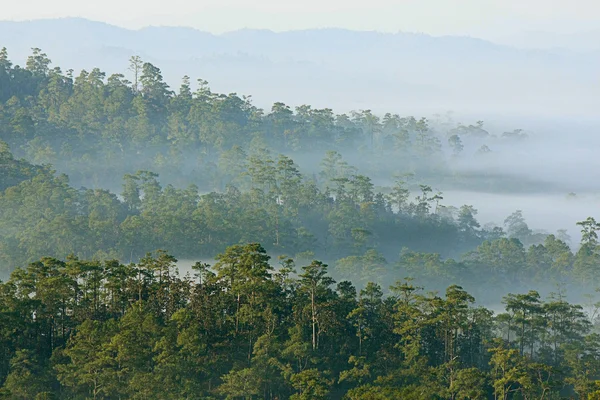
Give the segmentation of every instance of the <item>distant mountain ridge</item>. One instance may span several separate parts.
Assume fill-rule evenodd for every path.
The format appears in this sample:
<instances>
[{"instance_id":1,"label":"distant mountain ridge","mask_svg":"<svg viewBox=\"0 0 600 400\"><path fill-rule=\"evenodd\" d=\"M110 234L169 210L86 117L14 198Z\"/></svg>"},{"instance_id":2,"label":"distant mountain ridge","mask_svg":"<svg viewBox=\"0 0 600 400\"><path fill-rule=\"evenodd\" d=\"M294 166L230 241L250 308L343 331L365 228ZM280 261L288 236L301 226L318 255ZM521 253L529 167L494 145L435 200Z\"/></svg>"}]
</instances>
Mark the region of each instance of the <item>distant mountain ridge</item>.
<instances>
[{"instance_id":1,"label":"distant mountain ridge","mask_svg":"<svg viewBox=\"0 0 600 400\"><path fill-rule=\"evenodd\" d=\"M79 18L66 18L18 22L0 21L0 47L7 46L11 59L22 64L33 47L41 47L58 66L76 69L98 67L109 73L118 72L127 73L128 57L136 54L160 67L167 81L176 88L183 75L207 79L215 90L253 95L256 100L267 105L275 101L283 101L293 105L304 103L341 109L368 108L399 112L440 112L450 110L469 112L548 113L566 112L584 114L594 112L596 74L600 67L600 52L569 54L560 51L519 49L471 37L446 36L438 37L414 33L385 33L336 29L317 29L282 32L245 29L217 35L185 27L149 27L133 30Z\"/></svg>"},{"instance_id":2,"label":"distant mountain ridge","mask_svg":"<svg viewBox=\"0 0 600 400\"><path fill-rule=\"evenodd\" d=\"M374 43L377 47L395 45L395 46L436 45L447 48L450 44L454 50L459 45L468 45L470 50L483 50L489 48L509 48L482 39L460 36L442 36L436 37L420 33L384 33L372 31L355 31L338 28L311 29L276 32L269 30L242 29L221 34L214 34L188 27L150 26L135 30L127 29L101 22L77 18L61 18L17 22L13 21L0 21L0 33L2 38L16 39L18 45L33 38L51 45L55 39L65 39L65 35L72 35L69 39L72 45L115 45L129 47L150 44L161 49L166 44L177 49L183 40L200 41L203 47L193 49L204 54L211 51L233 52L248 48L252 49L269 46L262 51L304 48L329 52L333 50L360 50L369 49ZM322 46L336 44L336 48Z\"/></svg>"},{"instance_id":3,"label":"distant mountain ridge","mask_svg":"<svg viewBox=\"0 0 600 400\"><path fill-rule=\"evenodd\" d=\"M532 48L570 51L589 52L596 52L600 51L600 29L574 33L558 33L539 31L528 31L499 38L496 42L521 48Z\"/></svg>"}]
</instances>

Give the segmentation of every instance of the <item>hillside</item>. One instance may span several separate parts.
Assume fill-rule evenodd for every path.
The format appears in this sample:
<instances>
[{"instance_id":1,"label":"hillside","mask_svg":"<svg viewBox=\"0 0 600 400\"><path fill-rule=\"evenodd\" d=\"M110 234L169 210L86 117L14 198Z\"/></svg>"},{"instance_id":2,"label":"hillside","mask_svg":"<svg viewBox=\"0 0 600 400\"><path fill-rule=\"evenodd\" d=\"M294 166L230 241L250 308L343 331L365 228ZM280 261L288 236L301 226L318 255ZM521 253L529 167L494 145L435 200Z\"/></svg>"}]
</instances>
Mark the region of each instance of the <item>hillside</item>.
<instances>
[{"instance_id":1,"label":"hillside","mask_svg":"<svg viewBox=\"0 0 600 400\"><path fill-rule=\"evenodd\" d=\"M251 93L261 107L278 100L294 105L309 103L342 111L368 107L379 111L402 108L408 113L431 113L451 110L463 113L485 113L524 115L595 115L594 102L597 83L596 71L600 68L600 55L596 53L569 53L546 50L522 50L468 37L434 37L422 34L404 33L391 34L330 29L295 31L277 33L259 30L244 30L216 35L188 28L150 27L134 31L82 19L58 19L21 22L0 22L0 46L7 46L13 60L21 64L30 53L30 48L39 47L52 56L56 64L75 69L98 67L107 72L123 71L131 54L138 54L145 60L161 65L166 81L175 88L184 74L208 80L215 89L221 92Z\"/></svg>"}]
</instances>

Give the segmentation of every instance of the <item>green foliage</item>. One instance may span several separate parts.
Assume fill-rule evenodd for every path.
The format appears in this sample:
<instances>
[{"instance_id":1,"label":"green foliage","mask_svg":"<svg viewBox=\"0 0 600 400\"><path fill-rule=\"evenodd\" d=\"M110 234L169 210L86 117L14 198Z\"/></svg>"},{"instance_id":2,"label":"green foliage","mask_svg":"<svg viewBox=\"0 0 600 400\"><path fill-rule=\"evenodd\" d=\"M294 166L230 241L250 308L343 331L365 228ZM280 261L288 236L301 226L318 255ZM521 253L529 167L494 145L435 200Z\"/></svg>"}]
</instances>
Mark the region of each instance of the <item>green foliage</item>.
<instances>
[{"instance_id":1,"label":"green foliage","mask_svg":"<svg viewBox=\"0 0 600 400\"><path fill-rule=\"evenodd\" d=\"M194 398L255 399L259 398L322 399L336 398L359 399L399 398L418 399L552 398L561 394L594 395L600 370L600 341L582 307L567 303L560 292L543 301L536 291L505 296L506 312L493 319L491 311L476 306L474 297L457 284L447 288L444 296L425 294L409 280L397 282L387 294L380 286L369 281L359 293L347 280L336 284L323 263L315 260L295 275L293 260L283 257L281 269L275 271L263 246L255 244L229 246L213 266L197 262L195 279L180 276L174 268L175 259L165 251L149 254L136 264L123 265L116 261L102 263L71 258L63 262L48 257L15 271L6 283L0 283L0 320L13 322L0 325L3 346L0 384L2 396L17 399L97 399Z\"/></svg>"},{"instance_id":2,"label":"green foliage","mask_svg":"<svg viewBox=\"0 0 600 400\"><path fill-rule=\"evenodd\" d=\"M582 243L574 255L565 234L542 235L529 228L520 210L507 217L503 228L480 226L474 206L446 206L436 183L459 184L469 177L451 169L467 148L484 158L491 149L480 140L494 140L482 124L448 127L447 123L388 114L381 118L366 110L336 116L332 110L275 103L268 113L254 106L248 97L213 93L202 79L194 93L186 75L177 94L164 82L160 69L136 56L129 59L133 82L118 74L108 76L97 68L76 75L52 67L48 56L36 47L23 68L10 63L6 49L0 50L0 272L11 275L0 287L0 397L15 399L238 399L389 399L447 399L597 397L600 374L600 338L593 331L595 320L579 306L567 303L562 290L545 300L536 290L504 296L505 312L498 314L474 305L475 297L520 291L534 283L596 283L599 275L598 223L591 217L581 223ZM213 267L202 261L193 265L194 275L179 276L176 259L216 259ZM375 186L395 168L390 187ZM503 138L525 140L518 129ZM281 266L274 268L269 254L280 256ZM323 156L318 168L306 154ZM327 263L336 266L330 276ZM421 284L434 292L423 293Z\"/></svg>"}]
</instances>

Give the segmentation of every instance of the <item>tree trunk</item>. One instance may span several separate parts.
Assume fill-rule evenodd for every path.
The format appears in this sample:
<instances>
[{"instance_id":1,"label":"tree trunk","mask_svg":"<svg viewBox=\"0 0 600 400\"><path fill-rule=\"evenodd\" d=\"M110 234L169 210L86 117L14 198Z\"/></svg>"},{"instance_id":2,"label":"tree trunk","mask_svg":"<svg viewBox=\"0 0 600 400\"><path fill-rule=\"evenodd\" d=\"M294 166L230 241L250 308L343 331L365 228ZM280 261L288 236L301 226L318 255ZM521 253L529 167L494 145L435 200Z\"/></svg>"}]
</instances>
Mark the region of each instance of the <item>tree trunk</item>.
<instances>
[{"instance_id":1,"label":"tree trunk","mask_svg":"<svg viewBox=\"0 0 600 400\"><path fill-rule=\"evenodd\" d=\"M312 319L312 345L314 351L316 348L316 314L315 309L314 292L314 288L311 292L311 299Z\"/></svg>"}]
</instances>

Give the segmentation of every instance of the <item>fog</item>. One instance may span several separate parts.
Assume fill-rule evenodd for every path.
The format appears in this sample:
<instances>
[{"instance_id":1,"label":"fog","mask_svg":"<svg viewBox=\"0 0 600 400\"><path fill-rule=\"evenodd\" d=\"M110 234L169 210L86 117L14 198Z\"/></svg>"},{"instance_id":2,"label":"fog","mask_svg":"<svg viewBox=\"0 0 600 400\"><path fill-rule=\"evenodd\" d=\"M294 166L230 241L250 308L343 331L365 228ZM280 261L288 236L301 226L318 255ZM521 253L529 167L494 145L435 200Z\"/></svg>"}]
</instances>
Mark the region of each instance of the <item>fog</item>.
<instances>
[{"instance_id":1,"label":"fog","mask_svg":"<svg viewBox=\"0 0 600 400\"><path fill-rule=\"evenodd\" d=\"M576 223L590 216L598 216L600 201L600 158L597 153L600 146L600 121L589 119L550 118L544 119L492 117L485 125L491 136L480 139L464 139L465 148L461 157L447 160L449 167L445 175L423 178L419 183L430 184L435 190L443 193L442 205L458 207L465 204L474 206L478 211L477 217L481 224L493 223L501 227L505 218L516 210L522 210L530 229L553 233L564 228L572 238L571 245L576 248L580 237L580 231ZM391 175L407 171L405 160L394 157L382 160L373 160L358 152L354 153L346 151L343 155L350 165L372 177L378 187L392 185ZM317 173L320 154L295 156L295 160L309 172ZM516 141L506 140L500 137L503 132L511 130L510 126L521 128L528 138ZM492 151L484 156L474 156L475 151L483 144L487 145ZM471 115L453 115L454 120L466 120ZM463 175L460 181L448 180L456 173ZM441 134L441 140L445 140L445 135ZM375 171L372 163L376 163Z\"/></svg>"},{"instance_id":2,"label":"fog","mask_svg":"<svg viewBox=\"0 0 600 400\"><path fill-rule=\"evenodd\" d=\"M506 194L475 192L445 191L444 196L444 202L451 205L460 205L464 204L473 205L478 211L478 218L481 224L493 223L501 227L505 218L516 210L521 210L530 228L543 230L549 233L554 233L565 228L572 239L572 244L576 245L580 238L579 228L574 223L583 220L597 212L600 197L589 197L570 199L560 195L526 194Z\"/></svg>"}]
</instances>

